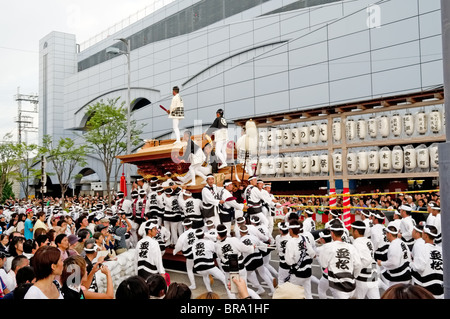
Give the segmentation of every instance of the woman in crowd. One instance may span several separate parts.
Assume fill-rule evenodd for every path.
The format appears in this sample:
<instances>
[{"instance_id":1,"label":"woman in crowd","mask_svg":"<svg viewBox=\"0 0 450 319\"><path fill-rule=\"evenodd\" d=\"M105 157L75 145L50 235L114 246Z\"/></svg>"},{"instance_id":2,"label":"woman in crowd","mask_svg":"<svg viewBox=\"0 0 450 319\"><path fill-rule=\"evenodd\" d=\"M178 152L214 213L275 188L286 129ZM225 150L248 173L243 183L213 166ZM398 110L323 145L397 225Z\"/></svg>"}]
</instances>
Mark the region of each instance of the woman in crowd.
<instances>
[{"instance_id":1,"label":"woman in crowd","mask_svg":"<svg viewBox=\"0 0 450 319\"><path fill-rule=\"evenodd\" d=\"M28 291L24 297L24 299L63 299L60 289L59 284L55 279L56 276L60 276L62 274L63 266L63 262L61 258L61 253L58 248L50 246L41 246L36 252L33 258L32 266L35 272L36 278L36 282Z\"/></svg>"}]
</instances>

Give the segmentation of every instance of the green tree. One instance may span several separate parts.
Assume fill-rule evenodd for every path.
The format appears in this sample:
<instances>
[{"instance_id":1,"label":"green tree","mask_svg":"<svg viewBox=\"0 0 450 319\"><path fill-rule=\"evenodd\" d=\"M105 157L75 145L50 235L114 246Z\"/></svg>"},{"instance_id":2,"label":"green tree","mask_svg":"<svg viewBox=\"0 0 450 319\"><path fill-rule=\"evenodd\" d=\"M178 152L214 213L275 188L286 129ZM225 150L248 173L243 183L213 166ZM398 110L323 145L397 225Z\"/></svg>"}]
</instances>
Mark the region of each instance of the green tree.
<instances>
[{"instance_id":1,"label":"green tree","mask_svg":"<svg viewBox=\"0 0 450 319\"><path fill-rule=\"evenodd\" d=\"M9 133L4 136L3 142L0 142L0 195L3 194L3 190L14 171L16 171L18 167L17 158L17 151L14 142L12 142L12 135L13 134Z\"/></svg>"},{"instance_id":2,"label":"green tree","mask_svg":"<svg viewBox=\"0 0 450 319\"><path fill-rule=\"evenodd\" d=\"M29 182L30 178L35 178L40 171L32 168L34 163L36 163L36 152L38 149L38 145L34 144L29 144L22 142L14 145L15 152L17 157L17 170L12 173L14 179L19 182L25 198L28 198L29 192Z\"/></svg>"},{"instance_id":3,"label":"green tree","mask_svg":"<svg viewBox=\"0 0 450 319\"><path fill-rule=\"evenodd\" d=\"M57 177L61 190L61 196L63 200L63 208L65 195L71 181L80 177L80 174L74 175L74 171L77 166L84 167L87 165L86 159L87 153L87 147L84 145L76 145L74 140L70 138L60 138L56 144L50 135L44 135L42 145L39 149L39 156L46 156L47 162L52 164L55 174Z\"/></svg>"},{"instance_id":4,"label":"green tree","mask_svg":"<svg viewBox=\"0 0 450 319\"><path fill-rule=\"evenodd\" d=\"M88 107L87 113L88 119L86 126L86 131L83 136L90 151L98 156L103 165L105 170L108 199L108 203L111 204L111 187L110 183L112 171L116 156L123 154L127 149L127 108L125 102L119 103L119 98L114 99L107 99L106 103L102 100ZM130 120L130 147L137 147L141 140L139 136L142 132L143 124L138 127L135 120Z\"/></svg>"},{"instance_id":5,"label":"green tree","mask_svg":"<svg viewBox=\"0 0 450 319\"><path fill-rule=\"evenodd\" d=\"M12 188L12 183L8 181L7 180L3 188L0 200L1 203L3 203L7 200L11 198L15 198L15 195Z\"/></svg>"}]
</instances>

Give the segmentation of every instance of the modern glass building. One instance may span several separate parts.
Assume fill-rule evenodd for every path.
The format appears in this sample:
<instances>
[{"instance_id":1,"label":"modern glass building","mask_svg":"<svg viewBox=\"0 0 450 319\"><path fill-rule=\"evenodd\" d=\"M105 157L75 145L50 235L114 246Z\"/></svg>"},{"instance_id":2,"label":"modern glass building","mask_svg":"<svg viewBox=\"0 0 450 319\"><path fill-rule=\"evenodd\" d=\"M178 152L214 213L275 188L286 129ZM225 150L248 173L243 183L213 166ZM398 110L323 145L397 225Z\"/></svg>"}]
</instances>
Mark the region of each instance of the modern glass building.
<instances>
[{"instance_id":1,"label":"modern glass building","mask_svg":"<svg viewBox=\"0 0 450 319\"><path fill-rule=\"evenodd\" d=\"M127 57L108 54L107 49L113 46L125 51L125 47L117 38L130 39L132 118L146 124L142 139L170 137L171 121L158 105L170 106L172 86L178 85L184 101L185 117L180 123L180 129L212 124L217 108L224 109L226 118L231 121L235 120L311 109L433 90L443 86L440 0L177 0L170 3L131 25L101 41L81 50L74 35L54 31L40 40L39 108L39 135L51 134L55 139L64 136L74 137L74 132L82 130L86 123L87 105L102 99L121 97L126 102L127 90ZM88 168L78 170L83 174L97 173L100 181L104 181L103 165L94 157L88 157Z\"/></svg>"}]
</instances>

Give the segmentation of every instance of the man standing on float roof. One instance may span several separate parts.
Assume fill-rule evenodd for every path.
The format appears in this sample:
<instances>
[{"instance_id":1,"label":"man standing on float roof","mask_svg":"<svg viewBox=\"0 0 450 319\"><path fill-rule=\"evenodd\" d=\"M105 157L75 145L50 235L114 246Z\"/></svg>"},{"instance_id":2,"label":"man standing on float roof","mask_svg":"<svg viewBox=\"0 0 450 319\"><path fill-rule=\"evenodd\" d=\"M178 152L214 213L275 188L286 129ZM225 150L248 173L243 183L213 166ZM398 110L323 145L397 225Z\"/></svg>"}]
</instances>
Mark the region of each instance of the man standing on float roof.
<instances>
[{"instance_id":1,"label":"man standing on float roof","mask_svg":"<svg viewBox=\"0 0 450 319\"><path fill-rule=\"evenodd\" d=\"M169 111L168 109L169 118L172 119L173 127L174 134L176 139L174 143L181 143L180 136L179 123L180 119L184 119L184 106L183 101L179 94L179 90L178 86L174 86L173 89L173 93L172 91L173 96L170 107Z\"/></svg>"},{"instance_id":2,"label":"man standing on float roof","mask_svg":"<svg viewBox=\"0 0 450 319\"><path fill-rule=\"evenodd\" d=\"M216 117L214 121L208 129L205 134L209 136L214 135L215 147L215 155L220 159L221 165L217 168L219 169L223 168L227 166L227 156L226 149L227 151L228 133L228 125L227 120L223 117L224 113L223 109L218 109L216 112Z\"/></svg>"}]
</instances>

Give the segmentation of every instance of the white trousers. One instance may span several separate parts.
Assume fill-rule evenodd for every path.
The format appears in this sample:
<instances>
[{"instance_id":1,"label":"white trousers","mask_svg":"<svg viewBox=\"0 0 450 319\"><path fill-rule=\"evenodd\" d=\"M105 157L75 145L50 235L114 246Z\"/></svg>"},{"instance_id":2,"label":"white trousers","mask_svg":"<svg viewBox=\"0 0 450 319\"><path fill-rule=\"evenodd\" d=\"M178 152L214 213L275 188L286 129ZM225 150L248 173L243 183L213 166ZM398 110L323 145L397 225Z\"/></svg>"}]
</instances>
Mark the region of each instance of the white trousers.
<instances>
[{"instance_id":1,"label":"white trousers","mask_svg":"<svg viewBox=\"0 0 450 319\"><path fill-rule=\"evenodd\" d=\"M218 158L222 164L224 164L228 161L226 161L227 157L226 148L227 150L227 140L220 140L215 142L215 153Z\"/></svg>"},{"instance_id":2,"label":"white trousers","mask_svg":"<svg viewBox=\"0 0 450 319\"><path fill-rule=\"evenodd\" d=\"M175 136L177 142L180 142L180 138L179 123L180 119L176 118L174 118L172 119L173 129Z\"/></svg>"},{"instance_id":3,"label":"white trousers","mask_svg":"<svg viewBox=\"0 0 450 319\"><path fill-rule=\"evenodd\" d=\"M227 281L224 274L219 268L215 267L205 270L196 272L202 276L206 289L209 293L213 291L211 287L209 276L210 275L217 279L224 284L227 294L228 295L230 299L234 299L235 297L229 290L227 286Z\"/></svg>"},{"instance_id":4,"label":"white trousers","mask_svg":"<svg viewBox=\"0 0 450 319\"><path fill-rule=\"evenodd\" d=\"M367 296L367 299L380 299L380 293L378 285L378 282L365 282L357 280L356 283L356 287L354 297L357 299L365 299Z\"/></svg>"},{"instance_id":5,"label":"white trousers","mask_svg":"<svg viewBox=\"0 0 450 319\"><path fill-rule=\"evenodd\" d=\"M300 278L293 275L291 275L290 282L293 284L295 284L303 287L304 289L305 295L305 299L314 299L312 298L311 285L311 277L307 278Z\"/></svg>"},{"instance_id":6,"label":"white trousers","mask_svg":"<svg viewBox=\"0 0 450 319\"><path fill-rule=\"evenodd\" d=\"M170 245L176 245L178 238L178 234L179 226L180 222L174 222L164 221L164 227L168 229L170 233Z\"/></svg>"},{"instance_id":7,"label":"white trousers","mask_svg":"<svg viewBox=\"0 0 450 319\"><path fill-rule=\"evenodd\" d=\"M193 270L194 263L193 259L186 259L186 264L187 274L191 284L192 289L195 289L196 285L195 278Z\"/></svg>"}]
</instances>

